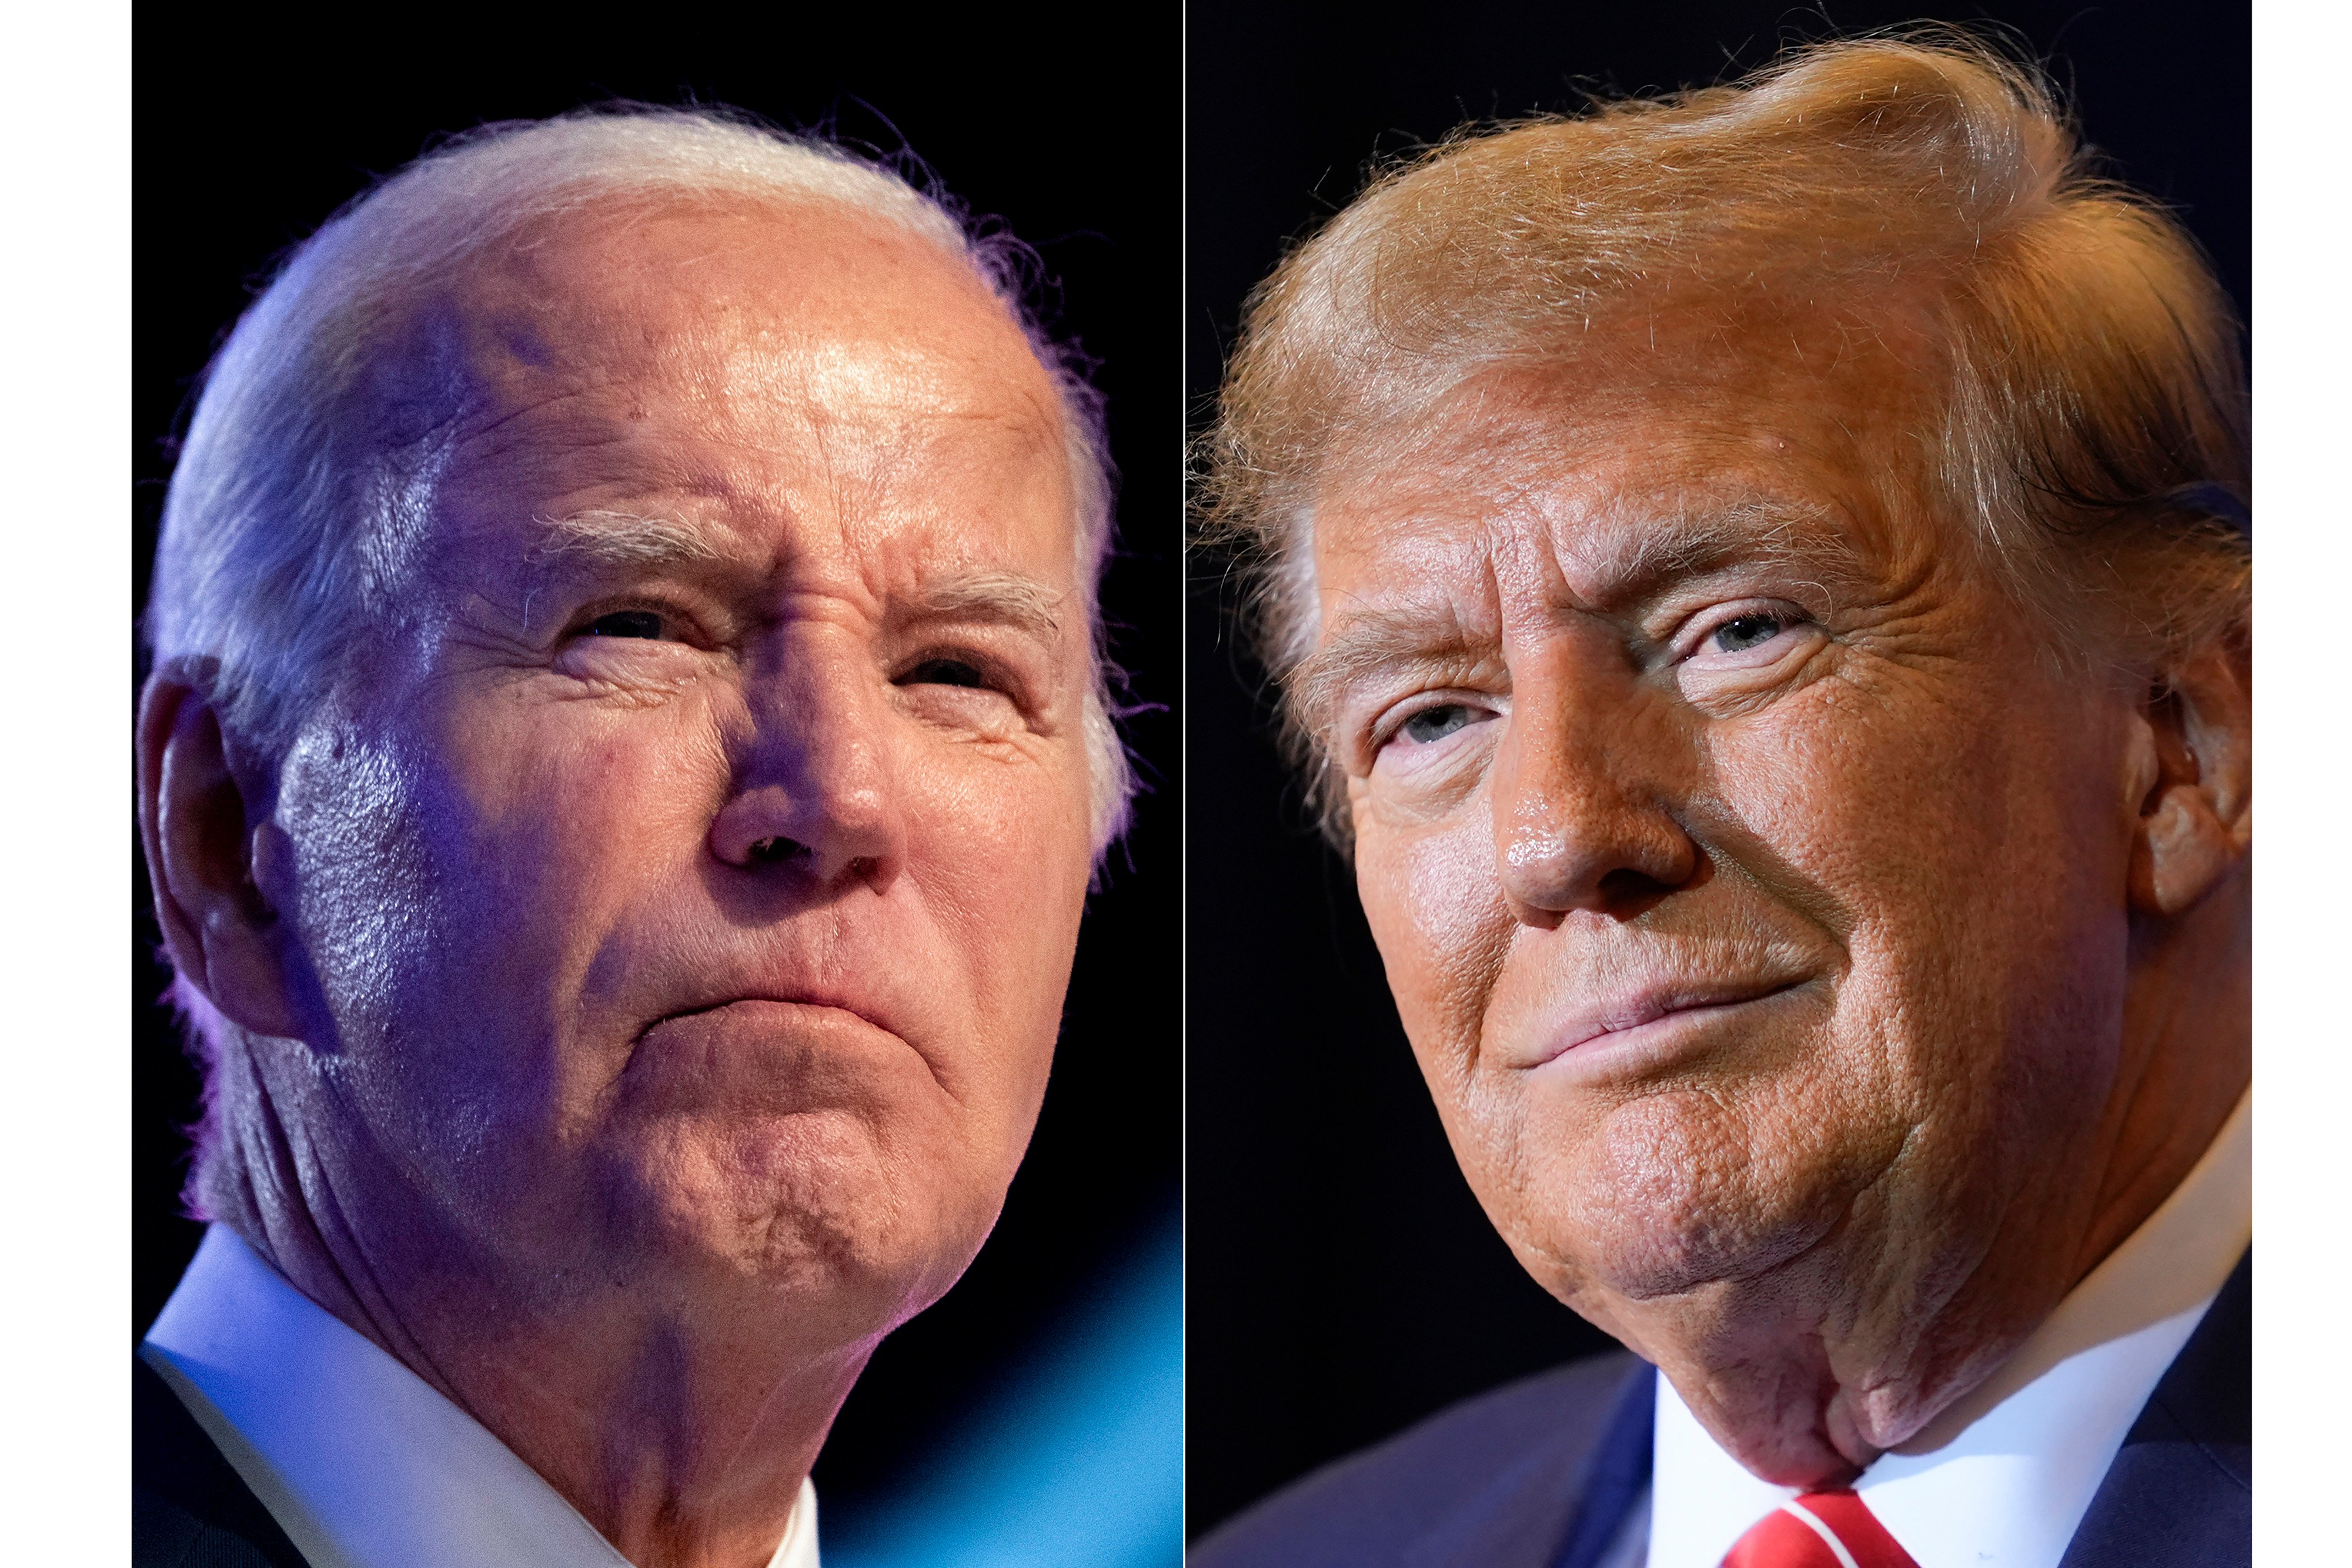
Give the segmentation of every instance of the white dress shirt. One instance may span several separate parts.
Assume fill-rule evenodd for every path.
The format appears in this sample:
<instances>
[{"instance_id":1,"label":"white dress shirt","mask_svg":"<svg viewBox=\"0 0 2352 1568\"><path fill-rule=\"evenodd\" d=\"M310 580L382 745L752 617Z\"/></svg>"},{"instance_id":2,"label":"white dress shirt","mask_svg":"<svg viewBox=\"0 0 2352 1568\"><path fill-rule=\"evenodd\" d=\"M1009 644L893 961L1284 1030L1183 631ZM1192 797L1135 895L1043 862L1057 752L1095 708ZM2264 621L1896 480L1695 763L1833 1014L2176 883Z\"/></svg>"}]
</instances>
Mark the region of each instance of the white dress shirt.
<instances>
[{"instance_id":1,"label":"white dress shirt","mask_svg":"<svg viewBox=\"0 0 2352 1568\"><path fill-rule=\"evenodd\" d=\"M2071 1292L2007 1364L1916 1436L1867 1468L1853 1489L1921 1568L2055 1568L2137 1416L2251 1242L2251 1090L2194 1168L2158 1210ZM1799 1489L1773 1486L1751 1475L1713 1442L1664 1377L1658 1378L1647 1568L1716 1568L1739 1536Z\"/></svg>"},{"instance_id":2,"label":"white dress shirt","mask_svg":"<svg viewBox=\"0 0 2352 1568\"><path fill-rule=\"evenodd\" d=\"M215 1224L141 1349L313 1568L415 1568L420 1564L499 1563L509 1568L626 1568L626 1560L558 1492L480 1424L386 1352L300 1293L226 1226ZM805 1480L769 1568L818 1568L814 1489Z\"/></svg>"}]
</instances>

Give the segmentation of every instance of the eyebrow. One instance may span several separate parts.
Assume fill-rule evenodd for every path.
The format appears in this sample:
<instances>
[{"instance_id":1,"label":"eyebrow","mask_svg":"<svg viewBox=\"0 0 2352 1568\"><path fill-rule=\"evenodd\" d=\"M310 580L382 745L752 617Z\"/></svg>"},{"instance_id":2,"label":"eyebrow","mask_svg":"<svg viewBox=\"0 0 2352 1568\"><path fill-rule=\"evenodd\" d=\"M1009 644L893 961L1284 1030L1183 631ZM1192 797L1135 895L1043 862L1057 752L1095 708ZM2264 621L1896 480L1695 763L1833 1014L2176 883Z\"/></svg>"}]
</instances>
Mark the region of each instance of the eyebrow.
<instances>
[{"instance_id":1,"label":"eyebrow","mask_svg":"<svg viewBox=\"0 0 2352 1568\"><path fill-rule=\"evenodd\" d=\"M1450 606L1436 601L1377 608L1359 607L1335 619L1336 631L1297 666L1290 681L1296 709L1311 732L1321 733L1348 690L1377 675L1407 671L1436 672L1494 652L1499 639L1471 634Z\"/></svg>"},{"instance_id":2,"label":"eyebrow","mask_svg":"<svg viewBox=\"0 0 2352 1568\"><path fill-rule=\"evenodd\" d=\"M532 565L544 565L559 559L581 559L592 565L614 567L677 565L715 559L719 552L703 531L672 519L611 510L590 510L558 518L533 517L541 532L525 554Z\"/></svg>"},{"instance_id":3,"label":"eyebrow","mask_svg":"<svg viewBox=\"0 0 2352 1568\"><path fill-rule=\"evenodd\" d=\"M944 620L998 623L1051 644L1060 632L1059 610L1064 597L1031 577L1006 571L976 571L947 576L927 583L917 596L910 621Z\"/></svg>"},{"instance_id":4,"label":"eyebrow","mask_svg":"<svg viewBox=\"0 0 2352 1568\"><path fill-rule=\"evenodd\" d=\"M1663 515L1647 520L1627 549L1596 552L1590 562L1610 587L1609 599L1619 603L1654 591L1666 580L1689 576L1735 564L1819 566L1840 577L1851 576L1863 561L1848 533L1827 509L1765 499Z\"/></svg>"}]
</instances>

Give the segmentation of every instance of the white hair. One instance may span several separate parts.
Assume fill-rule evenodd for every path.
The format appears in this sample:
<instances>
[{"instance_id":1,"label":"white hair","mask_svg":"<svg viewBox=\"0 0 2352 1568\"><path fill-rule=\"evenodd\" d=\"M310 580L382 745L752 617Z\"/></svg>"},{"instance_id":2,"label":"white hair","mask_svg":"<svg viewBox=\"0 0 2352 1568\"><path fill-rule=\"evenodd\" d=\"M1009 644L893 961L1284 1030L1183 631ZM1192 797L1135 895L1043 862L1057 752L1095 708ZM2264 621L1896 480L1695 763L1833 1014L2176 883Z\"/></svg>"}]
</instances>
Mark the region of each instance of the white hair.
<instances>
[{"instance_id":1,"label":"white hair","mask_svg":"<svg viewBox=\"0 0 2352 1568\"><path fill-rule=\"evenodd\" d=\"M415 485L432 429L450 413L437 386L404 385L382 347L420 294L524 229L584 208L606 215L694 194L844 203L898 224L972 267L1024 331L1060 395L1076 507L1074 535L1095 660L1083 720L1097 858L1125 828L1134 779L1113 719L1112 678L1095 597L1111 543L1111 477L1100 402L1077 355L1056 341L1025 303L1033 255L998 227L970 225L953 203L822 140L793 136L719 111L620 107L479 129L425 156L346 207L294 253L241 320L210 367L165 501L145 628L155 661L204 661L224 723L269 759L281 759L311 704L345 674L359 628L383 615L421 538Z\"/></svg>"}]
</instances>

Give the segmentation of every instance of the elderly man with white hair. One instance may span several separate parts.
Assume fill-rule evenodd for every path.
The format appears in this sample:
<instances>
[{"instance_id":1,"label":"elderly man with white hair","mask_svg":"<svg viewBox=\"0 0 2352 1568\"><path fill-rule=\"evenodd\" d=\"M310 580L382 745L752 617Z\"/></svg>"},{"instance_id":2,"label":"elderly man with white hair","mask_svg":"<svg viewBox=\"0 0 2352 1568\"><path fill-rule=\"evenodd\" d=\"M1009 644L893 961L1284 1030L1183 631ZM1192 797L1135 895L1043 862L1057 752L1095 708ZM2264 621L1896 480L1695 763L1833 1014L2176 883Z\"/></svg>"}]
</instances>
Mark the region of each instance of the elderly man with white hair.
<instances>
[{"instance_id":1,"label":"elderly man with white hair","mask_svg":"<svg viewBox=\"0 0 2352 1568\"><path fill-rule=\"evenodd\" d=\"M486 130L420 161L333 220L296 254L230 338L208 376L168 497L147 627L154 656L138 727L140 821L163 938L208 1078L191 1195L213 1224L140 1354L134 1490L141 1563L811 1564L817 1559L810 1469L835 1414L881 1337L949 1289L989 1233L1039 1110L1092 866L1123 823L1129 776L1111 720L1093 598L1110 525L1098 406L1080 373L1024 308L1007 251L894 175L830 148L704 113L636 110Z\"/></svg>"}]
</instances>

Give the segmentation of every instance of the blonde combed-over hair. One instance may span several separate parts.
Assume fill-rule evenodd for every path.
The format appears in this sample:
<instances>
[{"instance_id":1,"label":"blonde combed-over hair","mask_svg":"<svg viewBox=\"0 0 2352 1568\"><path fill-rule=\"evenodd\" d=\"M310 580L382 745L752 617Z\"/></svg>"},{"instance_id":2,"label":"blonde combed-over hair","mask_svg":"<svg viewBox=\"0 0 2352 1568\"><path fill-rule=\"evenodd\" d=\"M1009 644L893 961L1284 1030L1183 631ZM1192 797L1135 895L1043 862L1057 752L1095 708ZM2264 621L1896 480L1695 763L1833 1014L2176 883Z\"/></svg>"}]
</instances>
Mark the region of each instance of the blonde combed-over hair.
<instances>
[{"instance_id":1,"label":"blonde combed-over hair","mask_svg":"<svg viewBox=\"0 0 2352 1568\"><path fill-rule=\"evenodd\" d=\"M2043 78L1968 35L1941 29L1828 43L1799 49L1742 82L1464 131L1378 173L1356 201L1288 256L1252 296L1215 423L1198 452L1204 542L1237 555L1259 654L1285 687L1319 634L1311 550L1315 493L1325 465L1342 447L1354 466L1467 377L1498 364L1570 363L1605 378L1625 339L1604 329L1637 311L1735 317L1753 309L1924 308L1941 341L1940 429L1923 433L1927 505L1969 522L1989 558L2069 654L2158 662L2214 635L2244 635L2251 588L2247 403L2238 324L2203 256L2168 212L2104 177ZM1285 701L1286 735L1328 833L1345 846L1344 798L1312 717Z\"/></svg>"}]
</instances>

